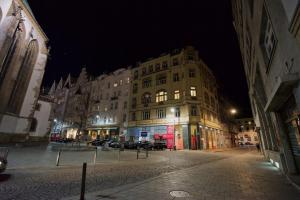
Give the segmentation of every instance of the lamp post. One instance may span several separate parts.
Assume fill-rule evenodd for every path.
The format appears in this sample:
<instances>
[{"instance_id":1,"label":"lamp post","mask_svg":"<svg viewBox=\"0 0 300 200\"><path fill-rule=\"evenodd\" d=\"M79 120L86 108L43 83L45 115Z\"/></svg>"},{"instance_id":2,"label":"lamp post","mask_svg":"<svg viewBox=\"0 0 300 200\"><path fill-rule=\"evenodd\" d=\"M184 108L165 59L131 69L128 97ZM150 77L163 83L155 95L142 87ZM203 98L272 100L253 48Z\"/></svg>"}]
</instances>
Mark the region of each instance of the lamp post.
<instances>
[{"instance_id":1,"label":"lamp post","mask_svg":"<svg viewBox=\"0 0 300 200\"><path fill-rule=\"evenodd\" d=\"M230 111L229 111L233 119L235 118L233 117L237 114L237 110L235 108L231 108ZM233 136L234 131L233 128L234 130L234 125L232 125L232 128L231 133L232 131L231 135ZM236 138L234 135L234 141L231 142L235 144L233 145L236 146ZM234 123L233 121L232 123Z\"/></svg>"},{"instance_id":2,"label":"lamp post","mask_svg":"<svg viewBox=\"0 0 300 200\"><path fill-rule=\"evenodd\" d=\"M175 139L175 115L174 117L175 113L175 108L171 108L170 111L171 109L171 113L173 113L173 149L176 150Z\"/></svg>"}]
</instances>

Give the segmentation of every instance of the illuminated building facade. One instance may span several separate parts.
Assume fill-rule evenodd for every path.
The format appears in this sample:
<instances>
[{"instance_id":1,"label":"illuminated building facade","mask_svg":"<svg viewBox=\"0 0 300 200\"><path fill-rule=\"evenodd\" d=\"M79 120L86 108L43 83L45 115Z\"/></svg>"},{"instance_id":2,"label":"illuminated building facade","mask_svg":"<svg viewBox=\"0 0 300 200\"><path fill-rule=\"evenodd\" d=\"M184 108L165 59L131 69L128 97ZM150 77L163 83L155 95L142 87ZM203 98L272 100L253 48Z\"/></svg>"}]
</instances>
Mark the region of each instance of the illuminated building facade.
<instances>
[{"instance_id":1,"label":"illuminated building facade","mask_svg":"<svg viewBox=\"0 0 300 200\"><path fill-rule=\"evenodd\" d=\"M216 81L212 72L203 61L199 58L198 53L193 47L187 47L180 50L175 50L167 54L163 54L157 58L152 58L140 63L131 70L132 76L132 83L130 93L128 129L126 139L134 141L141 140L146 140L151 141L162 140L166 141L168 148L173 148L174 144L177 149L211 149L224 147L224 138L222 128L219 122L219 107Z\"/></svg>"}]
</instances>

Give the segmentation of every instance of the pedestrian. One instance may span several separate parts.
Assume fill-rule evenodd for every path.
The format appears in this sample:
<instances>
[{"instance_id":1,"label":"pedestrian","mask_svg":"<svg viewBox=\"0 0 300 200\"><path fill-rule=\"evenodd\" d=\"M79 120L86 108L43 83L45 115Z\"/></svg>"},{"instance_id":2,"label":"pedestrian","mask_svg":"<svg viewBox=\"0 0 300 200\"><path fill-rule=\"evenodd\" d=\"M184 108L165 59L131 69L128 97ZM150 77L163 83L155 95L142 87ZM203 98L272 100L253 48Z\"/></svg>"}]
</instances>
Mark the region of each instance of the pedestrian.
<instances>
[{"instance_id":1,"label":"pedestrian","mask_svg":"<svg viewBox=\"0 0 300 200\"><path fill-rule=\"evenodd\" d=\"M256 147L258 152L260 152L260 144L258 143L257 142Z\"/></svg>"}]
</instances>

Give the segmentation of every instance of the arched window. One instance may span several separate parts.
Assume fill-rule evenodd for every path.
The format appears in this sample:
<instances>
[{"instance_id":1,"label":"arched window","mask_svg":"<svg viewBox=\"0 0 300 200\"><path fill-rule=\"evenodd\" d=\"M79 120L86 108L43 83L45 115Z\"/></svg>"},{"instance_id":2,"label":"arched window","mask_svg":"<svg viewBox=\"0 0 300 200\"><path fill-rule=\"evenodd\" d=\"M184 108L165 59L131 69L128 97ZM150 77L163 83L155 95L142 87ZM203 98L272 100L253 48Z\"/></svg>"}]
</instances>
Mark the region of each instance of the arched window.
<instances>
[{"instance_id":1,"label":"arched window","mask_svg":"<svg viewBox=\"0 0 300 200\"><path fill-rule=\"evenodd\" d=\"M28 88L29 84L37 58L38 54L38 43L36 40L32 40L29 44L26 51L20 70L17 77L16 81L9 103L8 110L13 113L17 114L19 113Z\"/></svg>"},{"instance_id":2,"label":"arched window","mask_svg":"<svg viewBox=\"0 0 300 200\"><path fill-rule=\"evenodd\" d=\"M156 102L160 102L167 101L167 92L164 90L160 90L162 91L158 91L156 94Z\"/></svg>"},{"instance_id":3,"label":"arched window","mask_svg":"<svg viewBox=\"0 0 300 200\"><path fill-rule=\"evenodd\" d=\"M147 104L151 103L151 94L147 92L148 93L144 93L142 97L142 100L141 100L143 104Z\"/></svg>"},{"instance_id":4,"label":"arched window","mask_svg":"<svg viewBox=\"0 0 300 200\"><path fill-rule=\"evenodd\" d=\"M0 105L0 112L5 112L13 90L14 84L13 84L17 77L18 72L19 72L22 60L21 57L24 46L23 46L25 38L25 31L26 33L25 27L23 23L19 23L16 29L12 30L12 37L7 37L0 51L0 94L1 98Z\"/></svg>"}]
</instances>

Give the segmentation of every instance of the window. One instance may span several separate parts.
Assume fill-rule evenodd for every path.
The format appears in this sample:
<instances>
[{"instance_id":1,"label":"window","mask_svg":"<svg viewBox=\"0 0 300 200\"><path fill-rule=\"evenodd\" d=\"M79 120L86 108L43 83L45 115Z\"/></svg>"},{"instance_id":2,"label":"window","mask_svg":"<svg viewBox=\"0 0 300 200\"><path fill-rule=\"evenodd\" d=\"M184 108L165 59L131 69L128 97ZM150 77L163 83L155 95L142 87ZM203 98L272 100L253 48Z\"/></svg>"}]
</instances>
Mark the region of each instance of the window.
<instances>
[{"instance_id":1,"label":"window","mask_svg":"<svg viewBox=\"0 0 300 200\"><path fill-rule=\"evenodd\" d=\"M168 67L168 65L167 61L165 61L162 63L162 67L163 69L167 69Z\"/></svg>"},{"instance_id":2,"label":"window","mask_svg":"<svg viewBox=\"0 0 300 200\"><path fill-rule=\"evenodd\" d=\"M173 76L173 81L175 82L179 81L179 74L178 73L174 73Z\"/></svg>"},{"instance_id":3,"label":"window","mask_svg":"<svg viewBox=\"0 0 300 200\"><path fill-rule=\"evenodd\" d=\"M145 110L147 111L143 111L142 114L142 120L149 120L150 118L150 110Z\"/></svg>"},{"instance_id":4,"label":"window","mask_svg":"<svg viewBox=\"0 0 300 200\"><path fill-rule=\"evenodd\" d=\"M123 108L126 109L127 107L127 101L125 101L124 104Z\"/></svg>"},{"instance_id":5,"label":"window","mask_svg":"<svg viewBox=\"0 0 300 200\"><path fill-rule=\"evenodd\" d=\"M118 102L115 102L115 109L119 108L118 107Z\"/></svg>"},{"instance_id":6,"label":"window","mask_svg":"<svg viewBox=\"0 0 300 200\"><path fill-rule=\"evenodd\" d=\"M157 118L159 119L166 118L166 110L164 109L157 109L156 113L157 111Z\"/></svg>"},{"instance_id":7,"label":"window","mask_svg":"<svg viewBox=\"0 0 300 200\"><path fill-rule=\"evenodd\" d=\"M177 66L179 64L178 59L179 58L174 58L173 61L173 66Z\"/></svg>"},{"instance_id":8,"label":"window","mask_svg":"<svg viewBox=\"0 0 300 200\"><path fill-rule=\"evenodd\" d=\"M157 104L159 102L167 101L167 92L163 90L156 93L156 100Z\"/></svg>"},{"instance_id":9,"label":"window","mask_svg":"<svg viewBox=\"0 0 300 200\"><path fill-rule=\"evenodd\" d=\"M35 110L40 111L41 105L40 103L37 103L35 107Z\"/></svg>"},{"instance_id":10,"label":"window","mask_svg":"<svg viewBox=\"0 0 300 200\"><path fill-rule=\"evenodd\" d=\"M207 92L204 93L205 102L208 106L210 104L209 100L209 96Z\"/></svg>"},{"instance_id":11,"label":"window","mask_svg":"<svg viewBox=\"0 0 300 200\"><path fill-rule=\"evenodd\" d=\"M121 91L118 91L118 96L121 96Z\"/></svg>"},{"instance_id":12,"label":"window","mask_svg":"<svg viewBox=\"0 0 300 200\"><path fill-rule=\"evenodd\" d=\"M196 87L190 87L190 93L192 97L196 97Z\"/></svg>"},{"instance_id":13,"label":"window","mask_svg":"<svg viewBox=\"0 0 300 200\"><path fill-rule=\"evenodd\" d=\"M155 66L155 71L160 71L160 64L158 62Z\"/></svg>"},{"instance_id":14,"label":"window","mask_svg":"<svg viewBox=\"0 0 300 200\"><path fill-rule=\"evenodd\" d=\"M123 84L123 80L120 80L119 83L121 86Z\"/></svg>"},{"instance_id":15,"label":"window","mask_svg":"<svg viewBox=\"0 0 300 200\"><path fill-rule=\"evenodd\" d=\"M194 78L196 75L195 69L189 69L189 76L190 78Z\"/></svg>"},{"instance_id":16,"label":"window","mask_svg":"<svg viewBox=\"0 0 300 200\"><path fill-rule=\"evenodd\" d=\"M143 104L147 104L151 103L151 94L149 93L144 93L142 97L142 102Z\"/></svg>"},{"instance_id":17,"label":"window","mask_svg":"<svg viewBox=\"0 0 300 200\"><path fill-rule=\"evenodd\" d=\"M180 91L179 90L175 90L174 93L174 99L178 100L179 98L180 100Z\"/></svg>"},{"instance_id":18,"label":"window","mask_svg":"<svg viewBox=\"0 0 300 200\"><path fill-rule=\"evenodd\" d=\"M135 83L133 85L133 92L134 94L137 93L138 89L138 85L139 84Z\"/></svg>"},{"instance_id":19,"label":"window","mask_svg":"<svg viewBox=\"0 0 300 200\"><path fill-rule=\"evenodd\" d=\"M132 121L136 121L136 114L137 113L133 112L131 114L131 119Z\"/></svg>"},{"instance_id":20,"label":"window","mask_svg":"<svg viewBox=\"0 0 300 200\"><path fill-rule=\"evenodd\" d=\"M35 132L38 124L38 122L36 118L32 118L31 124L30 127L30 132Z\"/></svg>"},{"instance_id":21,"label":"window","mask_svg":"<svg viewBox=\"0 0 300 200\"><path fill-rule=\"evenodd\" d=\"M134 80L138 79L138 71L136 71L138 70L134 71Z\"/></svg>"},{"instance_id":22,"label":"window","mask_svg":"<svg viewBox=\"0 0 300 200\"><path fill-rule=\"evenodd\" d=\"M116 87L118 86L118 83L116 81L113 86Z\"/></svg>"},{"instance_id":23,"label":"window","mask_svg":"<svg viewBox=\"0 0 300 200\"><path fill-rule=\"evenodd\" d=\"M175 117L178 117L176 118L180 117L180 108L178 107L176 108L175 109Z\"/></svg>"},{"instance_id":24,"label":"window","mask_svg":"<svg viewBox=\"0 0 300 200\"><path fill-rule=\"evenodd\" d=\"M197 116L197 106L196 105L192 105L191 108L191 116Z\"/></svg>"},{"instance_id":25,"label":"window","mask_svg":"<svg viewBox=\"0 0 300 200\"><path fill-rule=\"evenodd\" d=\"M146 88L151 87L152 78L151 80L151 78L147 78L143 80L143 88Z\"/></svg>"},{"instance_id":26,"label":"window","mask_svg":"<svg viewBox=\"0 0 300 200\"><path fill-rule=\"evenodd\" d=\"M260 37L260 46L262 50L264 60L268 71L268 67L270 63L273 52L275 48L276 42L277 40L274 33L273 27L271 23L270 17L269 17L265 6L264 5L263 10L261 22Z\"/></svg>"},{"instance_id":27,"label":"window","mask_svg":"<svg viewBox=\"0 0 300 200\"><path fill-rule=\"evenodd\" d=\"M112 111L113 107L113 103L111 103L110 108Z\"/></svg>"},{"instance_id":28,"label":"window","mask_svg":"<svg viewBox=\"0 0 300 200\"><path fill-rule=\"evenodd\" d=\"M125 114L123 114L123 122L126 122L127 118L127 115Z\"/></svg>"},{"instance_id":29,"label":"window","mask_svg":"<svg viewBox=\"0 0 300 200\"><path fill-rule=\"evenodd\" d=\"M133 98L132 99L132 108L136 108L137 101L135 97Z\"/></svg>"},{"instance_id":30,"label":"window","mask_svg":"<svg viewBox=\"0 0 300 200\"><path fill-rule=\"evenodd\" d=\"M156 79L156 85L159 85L166 84L166 80L167 78L165 74L161 74L157 76Z\"/></svg>"},{"instance_id":31,"label":"window","mask_svg":"<svg viewBox=\"0 0 300 200\"><path fill-rule=\"evenodd\" d=\"M145 66L142 70L142 75L146 75L146 71L147 73L146 68Z\"/></svg>"},{"instance_id":32,"label":"window","mask_svg":"<svg viewBox=\"0 0 300 200\"><path fill-rule=\"evenodd\" d=\"M149 65L148 71L150 72L148 73L152 73L153 71L153 65Z\"/></svg>"},{"instance_id":33,"label":"window","mask_svg":"<svg viewBox=\"0 0 300 200\"><path fill-rule=\"evenodd\" d=\"M193 54L188 54L188 60L194 60L194 58Z\"/></svg>"},{"instance_id":34,"label":"window","mask_svg":"<svg viewBox=\"0 0 300 200\"><path fill-rule=\"evenodd\" d=\"M109 82L107 88L110 88L110 84Z\"/></svg>"}]
</instances>

